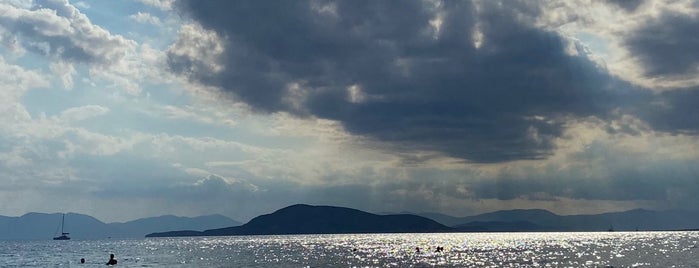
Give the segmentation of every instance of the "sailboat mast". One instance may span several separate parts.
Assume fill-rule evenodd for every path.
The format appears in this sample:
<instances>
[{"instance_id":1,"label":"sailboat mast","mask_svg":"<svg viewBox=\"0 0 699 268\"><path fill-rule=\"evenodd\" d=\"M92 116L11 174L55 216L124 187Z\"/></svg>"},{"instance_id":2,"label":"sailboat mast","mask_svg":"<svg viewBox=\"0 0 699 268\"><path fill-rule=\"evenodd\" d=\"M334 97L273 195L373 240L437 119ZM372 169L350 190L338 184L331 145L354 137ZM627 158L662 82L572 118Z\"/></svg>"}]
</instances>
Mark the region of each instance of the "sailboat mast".
<instances>
[{"instance_id":1,"label":"sailboat mast","mask_svg":"<svg viewBox=\"0 0 699 268\"><path fill-rule=\"evenodd\" d=\"M64 230L65 217L65 213L62 213L62 218L60 227L61 231L61 235L53 238L53 240L70 240L70 236L69 238L68 235L70 233L66 233Z\"/></svg>"}]
</instances>

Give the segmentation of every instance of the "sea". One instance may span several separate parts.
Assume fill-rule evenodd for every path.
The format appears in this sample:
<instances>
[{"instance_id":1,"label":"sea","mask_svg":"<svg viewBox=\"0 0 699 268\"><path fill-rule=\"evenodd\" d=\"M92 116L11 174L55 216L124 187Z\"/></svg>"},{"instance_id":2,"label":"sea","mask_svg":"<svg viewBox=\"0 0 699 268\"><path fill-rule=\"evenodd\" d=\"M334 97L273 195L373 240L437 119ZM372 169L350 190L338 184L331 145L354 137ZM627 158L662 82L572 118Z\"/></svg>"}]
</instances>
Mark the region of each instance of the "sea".
<instances>
[{"instance_id":1,"label":"sea","mask_svg":"<svg viewBox=\"0 0 699 268\"><path fill-rule=\"evenodd\" d=\"M158 238L55 241L51 240L17 241L0 241L0 267L104 267L111 254L115 254L119 267L699 267L699 232L542 232L538 233L448 233L426 234L355 234L255 236ZM80 264L81 257L86 260L85 264Z\"/></svg>"}]
</instances>

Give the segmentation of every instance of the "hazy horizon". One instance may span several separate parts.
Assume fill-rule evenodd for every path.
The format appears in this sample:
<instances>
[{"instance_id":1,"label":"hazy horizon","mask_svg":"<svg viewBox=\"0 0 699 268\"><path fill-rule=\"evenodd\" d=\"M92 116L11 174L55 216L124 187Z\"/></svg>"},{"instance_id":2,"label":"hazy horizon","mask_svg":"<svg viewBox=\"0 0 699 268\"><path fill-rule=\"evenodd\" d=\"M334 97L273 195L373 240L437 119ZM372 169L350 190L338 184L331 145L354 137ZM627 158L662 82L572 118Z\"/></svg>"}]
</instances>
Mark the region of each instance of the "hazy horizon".
<instances>
[{"instance_id":1,"label":"hazy horizon","mask_svg":"<svg viewBox=\"0 0 699 268\"><path fill-rule=\"evenodd\" d=\"M253 218L263 215L272 213L280 209L293 205L299 205L297 204L289 204L289 205L258 214L249 218L239 219L234 216L224 215L219 213L195 215L160 214L116 221L107 221L93 215L73 211L57 212L35 211L30 211L17 215L8 215L0 214L0 216L15 217L20 217L30 213L53 214L72 214L70 213L85 215L92 217L105 223L122 223L147 218L155 218L163 216L188 217L190 218L207 216L220 215L241 223L244 224ZM474 216L501 211L514 210L519 210L519 208L512 209L508 209L480 212L480 213L464 215L455 215L444 213L429 211L365 211L370 213L379 215L402 214L406 213L415 214L428 214L435 213L447 216L460 218L465 217ZM609 211L598 212L593 214L599 214L621 212L629 211L634 209L629 210ZM589 215L587 214L580 214L576 213L568 214L562 214L551 212L560 216L583 215ZM322 206L331 206L333 205L315 204L307 204L305 205ZM691 212L697 210L685 210ZM349 208L356 209L352 207L346 207Z\"/></svg>"},{"instance_id":2,"label":"hazy horizon","mask_svg":"<svg viewBox=\"0 0 699 268\"><path fill-rule=\"evenodd\" d=\"M695 210L699 205L699 38L699 4L695 1L449 1L429 0L408 2L308 0L291 1L101 0L0 0L0 215L20 215L33 211L73 212L90 215L109 223L168 214L184 216L219 214L241 221L297 203L348 207L375 213L385 211L437 212L459 217L506 209L545 209L561 215L602 213L640 208L655 210Z\"/></svg>"}]
</instances>

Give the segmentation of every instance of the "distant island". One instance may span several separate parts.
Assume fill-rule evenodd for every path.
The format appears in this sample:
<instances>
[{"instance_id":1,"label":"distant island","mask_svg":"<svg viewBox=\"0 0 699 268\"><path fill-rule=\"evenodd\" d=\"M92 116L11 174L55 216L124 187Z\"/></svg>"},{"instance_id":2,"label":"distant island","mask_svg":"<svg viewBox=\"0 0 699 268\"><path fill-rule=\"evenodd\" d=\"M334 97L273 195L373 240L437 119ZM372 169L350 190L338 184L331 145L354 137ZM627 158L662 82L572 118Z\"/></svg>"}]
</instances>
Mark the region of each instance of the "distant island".
<instances>
[{"instance_id":1,"label":"distant island","mask_svg":"<svg viewBox=\"0 0 699 268\"><path fill-rule=\"evenodd\" d=\"M643 209L636 209L620 212L615 212L585 215L558 215L544 209L516 209L514 210L504 210L464 217L453 217L448 215L433 213L417 214L434 220L464 232L539 232L543 231L552 232L583 231L607 231L611 229L615 231L657 231L690 230L699 229L699 211L655 211Z\"/></svg>"},{"instance_id":2,"label":"distant island","mask_svg":"<svg viewBox=\"0 0 699 268\"><path fill-rule=\"evenodd\" d=\"M72 239L132 238L141 238L150 233L157 232L186 229L201 230L238 225L241 223L221 215L213 215L193 217L184 217L169 215L145 218L125 222L105 223L91 216L75 213L66 213L65 218L65 231L70 233ZM33 212L17 217L0 216L0 240L49 240L53 238L62 219L62 213L42 213Z\"/></svg>"},{"instance_id":3,"label":"distant island","mask_svg":"<svg viewBox=\"0 0 699 268\"><path fill-rule=\"evenodd\" d=\"M181 217L169 215L146 218L126 222L106 223L87 215L74 213L65 213L65 231L70 232L73 239L134 238L140 237L187 236L263 235L296 234L393 233L471 232L557 232L580 231L605 232L610 230L619 231L666 231L699 230L699 211L655 211L642 209L587 215L559 215L543 209L524 209L504 210L463 217L458 217L437 213L420 213L408 212L375 214L349 208L330 206L316 206L299 204L283 208L269 214L256 217L244 224L221 215L214 215L194 217ZM40 213L33 212L17 217L0 216L0 240L49 240L56 235L63 213Z\"/></svg>"},{"instance_id":4,"label":"distant island","mask_svg":"<svg viewBox=\"0 0 699 268\"><path fill-rule=\"evenodd\" d=\"M259 235L306 234L335 234L358 233L417 233L454 232L454 228L449 227L427 218L411 214L379 215L349 208L329 206L315 206L299 204L283 208L272 213L256 217L244 225L217 229L212 229L200 232L190 230L155 233L150 234L145 237L199 236Z\"/></svg>"},{"instance_id":5,"label":"distant island","mask_svg":"<svg viewBox=\"0 0 699 268\"><path fill-rule=\"evenodd\" d=\"M272 213L259 216L242 225L201 231L187 230L151 233L145 237L212 236L255 235L372 233L421 233L444 232L540 232L583 231L645 231L676 230L699 230L699 212L687 211L655 211L640 209L618 212L587 215L558 215L543 209L524 209L506 210L465 217L457 217L436 213L405 213L380 215L349 208L329 206L315 206L298 204L283 208Z\"/></svg>"}]
</instances>

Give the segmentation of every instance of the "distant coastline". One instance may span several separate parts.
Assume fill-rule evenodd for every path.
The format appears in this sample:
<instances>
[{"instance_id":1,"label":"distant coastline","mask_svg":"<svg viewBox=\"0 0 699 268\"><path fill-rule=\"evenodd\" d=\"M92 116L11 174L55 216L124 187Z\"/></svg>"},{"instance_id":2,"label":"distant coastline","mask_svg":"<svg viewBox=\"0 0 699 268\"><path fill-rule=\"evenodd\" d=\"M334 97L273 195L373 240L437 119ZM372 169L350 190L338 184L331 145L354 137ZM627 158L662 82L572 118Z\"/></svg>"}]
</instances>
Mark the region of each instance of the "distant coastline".
<instances>
[{"instance_id":1,"label":"distant coastline","mask_svg":"<svg viewBox=\"0 0 699 268\"><path fill-rule=\"evenodd\" d=\"M207 230L202 232L190 231L179 231L156 233L149 234L145 237L201 236L255 235L313 234L377 233L421 233L452 232L457 230L421 216L407 214L387 215L378 215L350 208L327 206L316 206L297 204L277 210L273 213L259 216L240 226Z\"/></svg>"},{"instance_id":2,"label":"distant coastline","mask_svg":"<svg viewBox=\"0 0 699 268\"><path fill-rule=\"evenodd\" d=\"M66 213L66 232L70 232L73 239L126 238L176 236L272 235L285 234L383 233L483 232L607 232L612 225L615 231L699 231L699 211L656 211L640 209L618 212L588 215L558 215L543 209L527 209L505 210L464 217L457 217L436 213L416 213L410 212L375 214L350 208L327 206L315 206L299 204L283 208L272 213L259 216L244 224L220 215L214 215L195 217L179 217L170 215L140 219L121 223L104 223L88 215L73 213ZM50 240L54 236L57 225L61 220L62 213L49 214L32 212L19 217L0 216L0 240Z\"/></svg>"},{"instance_id":3,"label":"distant coastline","mask_svg":"<svg viewBox=\"0 0 699 268\"><path fill-rule=\"evenodd\" d=\"M221 215L212 215L193 217L183 217L168 215L145 218L125 222L105 223L88 215L73 213L65 213L65 232L69 232L72 240L111 238L141 238L150 233L155 232L186 229L202 230L237 225L241 223ZM63 213L40 213L33 212L17 217L0 216L0 240L51 240L55 235L57 224L61 223Z\"/></svg>"},{"instance_id":4,"label":"distant coastline","mask_svg":"<svg viewBox=\"0 0 699 268\"><path fill-rule=\"evenodd\" d=\"M280 209L270 214L258 216L244 225L200 231L187 230L151 233L145 237L211 236L252 235L314 234L379 233L403 233L407 232L420 233L449 232L604 232L609 230L609 226L614 226L615 231L654 231L699 230L699 212L683 211L655 211L639 209L620 212L586 215L558 215L545 210L533 209L506 210L465 217L455 217L435 213L415 214L411 213L380 215L349 208L326 206L314 206L299 204Z\"/></svg>"}]
</instances>

